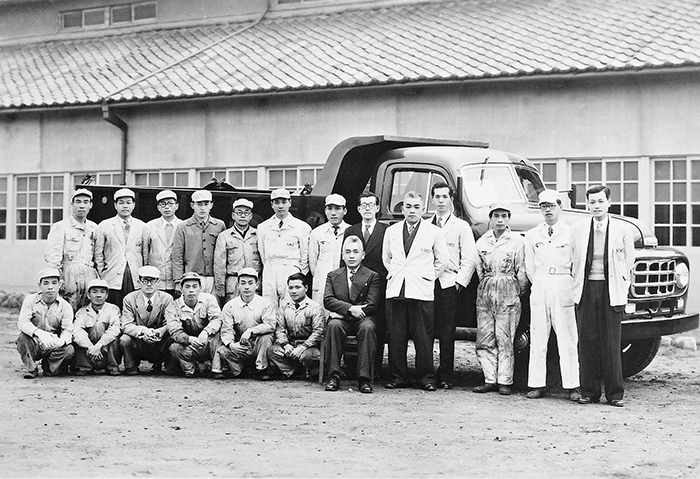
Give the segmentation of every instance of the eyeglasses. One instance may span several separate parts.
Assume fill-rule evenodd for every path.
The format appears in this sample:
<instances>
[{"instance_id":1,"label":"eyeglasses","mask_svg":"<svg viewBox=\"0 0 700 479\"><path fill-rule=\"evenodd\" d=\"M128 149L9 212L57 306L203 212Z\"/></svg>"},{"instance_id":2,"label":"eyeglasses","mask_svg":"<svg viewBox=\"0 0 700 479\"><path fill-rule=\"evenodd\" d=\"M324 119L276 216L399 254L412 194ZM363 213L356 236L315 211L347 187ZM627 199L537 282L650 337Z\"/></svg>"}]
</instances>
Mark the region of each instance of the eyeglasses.
<instances>
[{"instance_id":1,"label":"eyeglasses","mask_svg":"<svg viewBox=\"0 0 700 479\"><path fill-rule=\"evenodd\" d=\"M178 203L174 201L162 201L158 203L158 206L164 207L173 206Z\"/></svg>"},{"instance_id":2,"label":"eyeglasses","mask_svg":"<svg viewBox=\"0 0 700 479\"><path fill-rule=\"evenodd\" d=\"M156 278L148 278L140 277L139 279L141 283L151 285L156 283L160 280Z\"/></svg>"},{"instance_id":3,"label":"eyeglasses","mask_svg":"<svg viewBox=\"0 0 700 479\"><path fill-rule=\"evenodd\" d=\"M197 201L193 203L197 206L207 206L213 202L206 200L203 201Z\"/></svg>"},{"instance_id":4,"label":"eyeglasses","mask_svg":"<svg viewBox=\"0 0 700 479\"><path fill-rule=\"evenodd\" d=\"M253 215L251 211L243 210L234 210L233 213L239 216L243 216L245 217Z\"/></svg>"},{"instance_id":5,"label":"eyeglasses","mask_svg":"<svg viewBox=\"0 0 700 479\"><path fill-rule=\"evenodd\" d=\"M541 210L553 209L556 208L557 204L549 203L543 203L539 205L539 206Z\"/></svg>"},{"instance_id":6,"label":"eyeglasses","mask_svg":"<svg viewBox=\"0 0 700 479\"><path fill-rule=\"evenodd\" d=\"M374 202L370 203L365 203L363 202L359 204L358 208L361 209L369 209L373 208L377 206Z\"/></svg>"}]
</instances>

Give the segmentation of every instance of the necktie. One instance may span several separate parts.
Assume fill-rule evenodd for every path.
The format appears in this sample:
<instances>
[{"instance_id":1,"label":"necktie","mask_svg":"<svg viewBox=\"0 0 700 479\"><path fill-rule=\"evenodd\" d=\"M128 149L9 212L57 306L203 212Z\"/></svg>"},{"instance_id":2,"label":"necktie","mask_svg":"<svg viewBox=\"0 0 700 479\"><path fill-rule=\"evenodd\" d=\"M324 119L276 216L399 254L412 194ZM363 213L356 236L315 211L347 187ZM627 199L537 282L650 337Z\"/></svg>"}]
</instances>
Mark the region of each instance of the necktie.
<instances>
[{"instance_id":1,"label":"necktie","mask_svg":"<svg viewBox=\"0 0 700 479\"><path fill-rule=\"evenodd\" d=\"M411 235L415 227L415 225L412 225L408 224L407 227L408 232L409 236Z\"/></svg>"},{"instance_id":2,"label":"necktie","mask_svg":"<svg viewBox=\"0 0 700 479\"><path fill-rule=\"evenodd\" d=\"M441 228L443 227L443 219L440 217L438 217L437 220L437 226Z\"/></svg>"},{"instance_id":3,"label":"necktie","mask_svg":"<svg viewBox=\"0 0 700 479\"><path fill-rule=\"evenodd\" d=\"M123 220L123 224L124 238L125 243L128 242L129 233L130 227L128 220Z\"/></svg>"},{"instance_id":4,"label":"necktie","mask_svg":"<svg viewBox=\"0 0 700 479\"><path fill-rule=\"evenodd\" d=\"M603 230L603 226L602 222L598 221L596 221L595 224L595 230L596 234L602 234Z\"/></svg>"},{"instance_id":5,"label":"necktie","mask_svg":"<svg viewBox=\"0 0 700 479\"><path fill-rule=\"evenodd\" d=\"M350 270L350 276L349 274L350 280L351 285L354 282L355 272L354 270Z\"/></svg>"},{"instance_id":6,"label":"necktie","mask_svg":"<svg viewBox=\"0 0 700 479\"><path fill-rule=\"evenodd\" d=\"M284 222L283 224L283 220L281 220L280 219L279 224L278 226L280 230L282 229Z\"/></svg>"},{"instance_id":7,"label":"necktie","mask_svg":"<svg viewBox=\"0 0 700 479\"><path fill-rule=\"evenodd\" d=\"M172 244L173 226L172 224L168 222L165 227L166 236L166 240L168 244Z\"/></svg>"},{"instance_id":8,"label":"necktie","mask_svg":"<svg viewBox=\"0 0 700 479\"><path fill-rule=\"evenodd\" d=\"M553 228L554 227L550 226L548 228L548 235L551 237L553 234Z\"/></svg>"},{"instance_id":9,"label":"necktie","mask_svg":"<svg viewBox=\"0 0 700 479\"><path fill-rule=\"evenodd\" d=\"M365 243L367 243L369 239L370 235L370 225L365 225L364 231L364 235L363 233Z\"/></svg>"},{"instance_id":10,"label":"necktie","mask_svg":"<svg viewBox=\"0 0 700 479\"><path fill-rule=\"evenodd\" d=\"M150 299L149 298L146 310L150 313L153 309L152 303Z\"/></svg>"},{"instance_id":11,"label":"necktie","mask_svg":"<svg viewBox=\"0 0 700 479\"><path fill-rule=\"evenodd\" d=\"M334 232L334 236L336 236L337 238L338 234L339 226L337 225L333 225L332 227Z\"/></svg>"},{"instance_id":12,"label":"necktie","mask_svg":"<svg viewBox=\"0 0 700 479\"><path fill-rule=\"evenodd\" d=\"M298 310L300 306L300 303L298 302L293 303L295 304L295 309L297 309Z\"/></svg>"}]
</instances>

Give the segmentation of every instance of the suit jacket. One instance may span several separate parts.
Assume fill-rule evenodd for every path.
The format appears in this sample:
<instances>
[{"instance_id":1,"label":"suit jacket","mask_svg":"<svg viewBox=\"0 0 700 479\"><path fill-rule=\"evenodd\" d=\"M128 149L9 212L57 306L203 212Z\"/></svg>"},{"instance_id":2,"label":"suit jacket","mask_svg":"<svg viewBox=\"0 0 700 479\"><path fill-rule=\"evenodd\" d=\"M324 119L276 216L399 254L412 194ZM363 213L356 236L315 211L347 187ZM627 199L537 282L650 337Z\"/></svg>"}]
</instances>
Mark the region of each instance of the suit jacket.
<instances>
[{"instance_id":1,"label":"suit jacket","mask_svg":"<svg viewBox=\"0 0 700 479\"><path fill-rule=\"evenodd\" d=\"M148 329L154 329L158 331L162 337L166 334L167 328L165 316L165 312L173 301L170 294L160 291L156 291L151 299L153 308L150 313L147 310L147 300L140 290L129 293L124 297L121 321L122 332L136 339L140 339Z\"/></svg>"},{"instance_id":2,"label":"suit jacket","mask_svg":"<svg viewBox=\"0 0 700 479\"><path fill-rule=\"evenodd\" d=\"M403 236L404 220L389 227L384 235L383 252L383 261L388 272L386 294L387 298L398 298L405 283L405 298L426 301L434 301L434 281L443 273L450 261L445 239L441 229L425 220L421 219L408 255L405 254Z\"/></svg>"},{"instance_id":3,"label":"suit jacket","mask_svg":"<svg viewBox=\"0 0 700 479\"><path fill-rule=\"evenodd\" d=\"M174 281L178 282L185 272L196 272L202 276L214 277L214 255L216 242L219 234L227 228L222 220L210 216L204 230L199 226L199 220L194 216L179 224L175 231L172 248L171 258L172 262L172 270Z\"/></svg>"},{"instance_id":4,"label":"suit jacket","mask_svg":"<svg viewBox=\"0 0 700 479\"><path fill-rule=\"evenodd\" d=\"M450 259L448 265L445 270L438 278L442 289L454 286L456 282L465 287L468 286L475 270L477 253L474 236L470 226L467 222L451 214L448 219L442 227ZM435 215L430 221L435 221Z\"/></svg>"},{"instance_id":5,"label":"suit jacket","mask_svg":"<svg viewBox=\"0 0 700 479\"><path fill-rule=\"evenodd\" d=\"M634 230L629 224L621 220L615 219L609 216L608 226L607 271L607 280L611 306L626 305L631 281L631 273L635 262L634 239ZM574 225L574 303L579 304L587 274L585 270L589 239L594 220L592 218Z\"/></svg>"},{"instance_id":6,"label":"suit jacket","mask_svg":"<svg viewBox=\"0 0 700 479\"><path fill-rule=\"evenodd\" d=\"M146 225L143 242L144 242L144 264L157 267L161 273L160 282L158 283L159 289L175 289L172 271L172 246L178 224L182 223L182 219L174 218L172 222L173 232L170 242L167 241L167 237L165 229L166 221L161 217L150 221Z\"/></svg>"},{"instance_id":7,"label":"suit jacket","mask_svg":"<svg viewBox=\"0 0 700 479\"><path fill-rule=\"evenodd\" d=\"M353 235L357 236L362 240L365 251L365 257L362 264L371 270L378 273L383 282L386 281L387 274L387 270L383 263L382 256L383 239L388 226L383 223L377 222L371 235L366 244L363 235L363 224L359 223L349 227L345 230L343 242L348 237Z\"/></svg>"},{"instance_id":8,"label":"suit jacket","mask_svg":"<svg viewBox=\"0 0 700 479\"><path fill-rule=\"evenodd\" d=\"M121 290L125 268L128 263L132 276L135 289L139 270L144 263L143 235L145 230L145 223L137 218L129 218L130 228L128 241L125 245L121 218L117 216L105 220L100 223L97 230L97 239L95 249L95 260L100 277L108 283L110 289Z\"/></svg>"},{"instance_id":9,"label":"suit jacket","mask_svg":"<svg viewBox=\"0 0 700 479\"><path fill-rule=\"evenodd\" d=\"M361 264L355 274L352 287L353 292L352 296L348 286L347 267L343 266L328 273L326 280L324 299L324 307L330 311L331 318L345 318L349 315L348 311L351 306L358 305L368 305L363 309L366 315L371 316L378 310L381 293L381 282L379 274Z\"/></svg>"}]
</instances>

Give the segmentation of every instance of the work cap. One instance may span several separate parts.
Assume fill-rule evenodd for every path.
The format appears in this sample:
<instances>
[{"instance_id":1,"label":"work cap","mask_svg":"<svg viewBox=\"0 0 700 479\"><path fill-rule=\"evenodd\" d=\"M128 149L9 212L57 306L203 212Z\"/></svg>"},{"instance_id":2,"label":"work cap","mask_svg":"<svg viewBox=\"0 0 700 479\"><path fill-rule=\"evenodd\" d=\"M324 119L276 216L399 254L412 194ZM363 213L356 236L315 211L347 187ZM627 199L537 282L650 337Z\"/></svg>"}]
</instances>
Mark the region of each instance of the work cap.
<instances>
[{"instance_id":1,"label":"work cap","mask_svg":"<svg viewBox=\"0 0 700 479\"><path fill-rule=\"evenodd\" d=\"M93 279L88 283L87 287L87 291L88 291L93 288L100 288L109 289L109 285L107 281L100 279Z\"/></svg>"},{"instance_id":2,"label":"work cap","mask_svg":"<svg viewBox=\"0 0 700 479\"><path fill-rule=\"evenodd\" d=\"M332 205L345 207L346 205L346 201L344 197L342 195L338 194L332 194L325 197L325 205L327 206Z\"/></svg>"},{"instance_id":3,"label":"work cap","mask_svg":"<svg viewBox=\"0 0 700 479\"><path fill-rule=\"evenodd\" d=\"M169 190L163 190L156 195L156 199L158 203L159 202L165 199L173 199L177 201L177 196L173 191Z\"/></svg>"},{"instance_id":4,"label":"work cap","mask_svg":"<svg viewBox=\"0 0 700 479\"><path fill-rule=\"evenodd\" d=\"M246 207L251 209L252 210L254 205L253 205L252 201L249 200L244 198L240 198L236 200L235 200L232 207L234 209L238 207Z\"/></svg>"},{"instance_id":5,"label":"work cap","mask_svg":"<svg viewBox=\"0 0 700 479\"><path fill-rule=\"evenodd\" d=\"M254 269L250 267L246 267L241 269L238 273L238 277L245 276L252 277L256 279L257 280L259 276L258 277L258 272Z\"/></svg>"},{"instance_id":6,"label":"work cap","mask_svg":"<svg viewBox=\"0 0 700 479\"><path fill-rule=\"evenodd\" d=\"M509 213L511 213L511 211L509 207L502 203L494 203L496 204L492 204L489 208L489 215L495 211L499 210L503 210Z\"/></svg>"},{"instance_id":7,"label":"work cap","mask_svg":"<svg viewBox=\"0 0 700 479\"><path fill-rule=\"evenodd\" d=\"M40 281L45 278L51 278L53 277L60 278L60 273L57 269L53 268L43 268L38 274L38 280Z\"/></svg>"},{"instance_id":8,"label":"work cap","mask_svg":"<svg viewBox=\"0 0 700 479\"><path fill-rule=\"evenodd\" d=\"M212 201L212 195L210 191L206 190L197 190L192 194L191 198L192 202L207 201Z\"/></svg>"},{"instance_id":9,"label":"work cap","mask_svg":"<svg viewBox=\"0 0 700 479\"><path fill-rule=\"evenodd\" d=\"M559 192L550 189L546 189L539 193L539 204L547 203L556 204L557 201L561 201L561 198Z\"/></svg>"},{"instance_id":10,"label":"work cap","mask_svg":"<svg viewBox=\"0 0 700 479\"><path fill-rule=\"evenodd\" d=\"M75 197L80 196L86 196L90 198L92 200L93 196L92 192L86 189L82 188L81 188L74 191L71 196L71 202Z\"/></svg>"},{"instance_id":11,"label":"work cap","mask_svg":"<svg viewBox=\"0 0 700 479\"><path fill-rule=\"evenodd\" d=\"M160 279L160 272L158 268L154 266L149 265L143 266L138 270L138 276L142 278L149 278Z\"/></svg>"},{"instance_id":12,"label":"work cap","mask_svg":"<svg viewBox=\"0 0 700 479\"><path fill-rule=\"evenodd\" d=\"M135 199L135 193L131 190L127 188L123 188L118 190L114 193L114 201L116 201L121 198L128 197L132 197L130 198Z\"/></svg>"},{"instance_id":13,"label":"work cap","mask_svg":"<svg viewBox=\"0 0 700 479\"><path fill-rule=\"evenodd\" d=\"M201 286L201 277L198 273L194 272L186 272L180 279L180 283L183 283L188 280L194 280L198 281Z\"/></svg>"},{"instance_id":14,"label":"work cap","mask_svg":"<svg viewBox=\"0 0 700 479\"><path fill-rule=\"evenodd\" d=\"M291 195L289 191L283 188L279 188L272 191L271 196L271 200L274 200L280 198L291 199Z\"/></svg>"}]
</instances>

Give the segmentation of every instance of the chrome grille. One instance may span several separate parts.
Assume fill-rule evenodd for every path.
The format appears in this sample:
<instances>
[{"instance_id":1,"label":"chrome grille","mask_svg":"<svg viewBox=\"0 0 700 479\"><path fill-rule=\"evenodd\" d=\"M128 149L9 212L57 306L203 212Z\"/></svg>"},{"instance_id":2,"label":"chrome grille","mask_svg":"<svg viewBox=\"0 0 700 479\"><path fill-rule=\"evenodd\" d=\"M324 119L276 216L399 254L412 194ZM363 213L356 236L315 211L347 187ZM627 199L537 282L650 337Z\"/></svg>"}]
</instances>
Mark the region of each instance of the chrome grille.
<instances>
[{"instance_id":1,"label":"chrome grille","mask_svg":"<svg viewBox=\"0 0 700 479\"><path fill-rule=\"evenodd\" d=\"M638 298L645 298L664 297L673 294L676 286L675 277L675 268L676 264L675 260L660 259L658 260L638 260L635 265L633 283L631 288L633 297Z\"/></svg>"}]
</instances>

